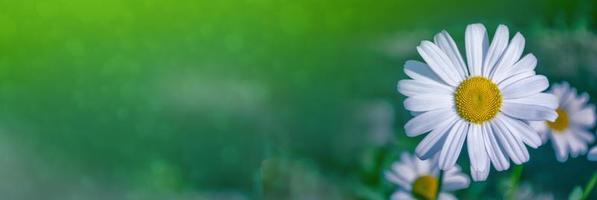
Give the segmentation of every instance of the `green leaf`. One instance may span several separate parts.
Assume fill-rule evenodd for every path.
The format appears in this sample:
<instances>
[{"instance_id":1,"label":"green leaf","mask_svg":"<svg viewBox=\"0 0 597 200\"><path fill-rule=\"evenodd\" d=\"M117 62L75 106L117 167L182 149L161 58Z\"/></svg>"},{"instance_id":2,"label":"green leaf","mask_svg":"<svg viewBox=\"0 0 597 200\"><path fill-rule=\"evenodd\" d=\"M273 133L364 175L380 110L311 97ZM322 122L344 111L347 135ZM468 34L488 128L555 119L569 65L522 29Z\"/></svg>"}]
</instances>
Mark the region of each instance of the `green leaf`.
<instances>
[{"instance_id":1,"label":"green leaf","mask_svg":"<svg viewBox=\"0 0 597 200\"><path fill-rule=\"evenodd\" d=\"M579 200L581 199L583 195L583 191L581 187L580 186L576 186L570 194L568 198L570 200Z\"/></svg>"}]
</instances>

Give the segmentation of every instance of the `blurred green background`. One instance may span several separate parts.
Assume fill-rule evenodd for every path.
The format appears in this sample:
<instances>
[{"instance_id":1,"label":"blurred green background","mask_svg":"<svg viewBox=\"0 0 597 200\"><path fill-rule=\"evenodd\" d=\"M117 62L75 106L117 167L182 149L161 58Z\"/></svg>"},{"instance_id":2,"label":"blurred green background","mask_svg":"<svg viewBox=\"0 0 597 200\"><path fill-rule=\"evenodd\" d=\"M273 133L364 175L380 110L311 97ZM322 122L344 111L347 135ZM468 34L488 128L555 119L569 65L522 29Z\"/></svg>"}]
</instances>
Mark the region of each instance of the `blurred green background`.
<instances>
[{"instance_id":1,"label":"blurred green background","mask_svg":"<svg viewBox=\"0 0 597 200\"><path fill-rule=\"evenodd\" d=\"M393 187L381 179L381 171L402 151L412 151L421 138L407 138L401 127L411 116L402 107L403 97L395 91L397 81L406 78L401 68L406 59L420 59L414 48L421 40L430 40L436 32L446 29L453 35L462 50L464 30L468 23L483 22L492 35L499 23L509 25L512 34L520 30L527 39L526 52L533 52L539 59L538 72L547 75L553 83L566 80L576 87L591 94L593 103L597 102L597 21L596 2L591 0L571 1L536 0L528 1L399 1L239 0L235 1L69 0L0 0L0 199L385 199ZM565 198L575 186L585 184L597 166L582 157L560 164L555 159L551 144L532 151L531 159L523 171L522 180L539 192L551 193L558 198ZM459 197L466 199L501 199L512 171L493 173L486 182L472 184L470 189L458 192ZM468 174L468 158L463 153L459 162Z\"/></svg>"}]
</instances>

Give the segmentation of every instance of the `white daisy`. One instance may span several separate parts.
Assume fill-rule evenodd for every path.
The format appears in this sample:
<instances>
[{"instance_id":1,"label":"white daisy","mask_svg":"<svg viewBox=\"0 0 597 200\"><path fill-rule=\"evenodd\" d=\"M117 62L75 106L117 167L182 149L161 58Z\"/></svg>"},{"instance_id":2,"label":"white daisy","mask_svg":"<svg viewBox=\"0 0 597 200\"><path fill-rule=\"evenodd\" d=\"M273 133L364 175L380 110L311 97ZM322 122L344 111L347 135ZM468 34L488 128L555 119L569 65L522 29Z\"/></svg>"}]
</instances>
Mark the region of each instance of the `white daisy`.
<instances>
[{"instance_id":1,"label":"white daisy","mask_svg":"<svg viewBox=\"0 0 597 200\"><path fill-rule=\"evenodd\" d=\"M521 164L529 160L529 154L524 144L536 148L542 144L539 134L527 124L528 121L547 120L552 121L556 119L557 100L552 94L542 93L549 85L547 78L541 75L536 75L534 70L538 60L530 53L521 58L525 42L524 37L517 32L510 42L508 28L503 25L499 25L490 45L485 27L480 23L467 26L465 38L467 62L464 61L454 41L445 30L434 36L434 42L424 41L416 48L426 63L415 61L406 61L404 72L413 80L401 80L398 85L399 92L407 96L403 106L416 116L405 125L405 133L411 137L430 132L416 148L416 155L423 160L439 153L439 167L445 170L455 165L466 139L471 165L471 173L474 181L485 180L489 173L491 162L498 171L510 168L509 158L516 164Z\"/></svg>"},{"instance_id":2,"label":"white daisy","mask_svg":"<svg viewBox=\"0 0 597 200\"><path fill-rule=\"evenodd\" d=\"M398 189L391 197L392 200L411 200L419 199L428 200L435 199L436 195L441 200L447 200L456 199L455 197L447 192L467 188L470 182L468 177L462 173L459 166L455 166L445 171L442 178L441 187L441 191L438 191L439 173L440 171L438 166L436 157L426 160L421 160L415 156L404 152L401 156L401 160L392 164L391 169L385 172L385 176L387 180L397 185Z\"/></svg>"},{"instance_id":3,"label":"white daisy","mask_svg":"<svg viewBox=\"0 0 597 200\"><path fill-rule=\"evenodd\" d=\"M577 95L576 89L571 87L567 82L560 84L554 84L550 92L556 96L559 100L559 104L557 109L558 117L554 122L534 122L530 124L540 132L544 142L550 139L554 148L557 160L561 162L566 162L569 153L573 158L586 153L588 148L588 144L594 142L594 135L588 131L595 126L595 109L594 105L587 104L589 97L587 93Z\"/></svg>"}]
</instances>

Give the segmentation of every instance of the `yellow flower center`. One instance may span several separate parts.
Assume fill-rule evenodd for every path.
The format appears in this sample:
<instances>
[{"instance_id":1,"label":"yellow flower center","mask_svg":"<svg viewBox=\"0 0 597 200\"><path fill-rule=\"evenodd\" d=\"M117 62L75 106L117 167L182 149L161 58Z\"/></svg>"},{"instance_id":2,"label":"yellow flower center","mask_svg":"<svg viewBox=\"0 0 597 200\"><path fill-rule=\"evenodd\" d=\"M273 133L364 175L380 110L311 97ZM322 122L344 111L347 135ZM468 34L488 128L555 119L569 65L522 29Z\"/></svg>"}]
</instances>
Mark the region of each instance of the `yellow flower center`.
<instances>
[{"instance_id":1,"label":"yellow flower center","mask_svg":"<svg viewBox=\"0 0 597 200\"><path fill-rule=\"evenodd\" d=\"M495 117L502 105L502 95L497 85L487 78L476 76L477 77L472 77L462 82L457 88L454 95L455 97L456 108L460 117L472 123L480 124L489 120Z\"/></svg>"},{"instance_id":2,"label":"yellow flower center","mask_svg":"<svg viewBox=\"0 0 597 200\"><path fill-rule=\"evenodd\" d=\"M419 200L432 200L436 199L438 193L439 181L434 176L426 175L420 177L416 179L413 185L412 190L413 196Z\"/></svg>"},{"instance_id":3,"label":"yellow flower center","mask_svg":"<svg viewBox=\"0 0 597 200\"><path fill-rule=\"evenodd\" d=\"M565 109L559 108L555 110L557 111L558 117L554 122L552 122L546 121L547 126L553 130L557 133L563 133L564 130L568 128L569 123L569 119L568 114Z\"/></svg>"}]
</instances>

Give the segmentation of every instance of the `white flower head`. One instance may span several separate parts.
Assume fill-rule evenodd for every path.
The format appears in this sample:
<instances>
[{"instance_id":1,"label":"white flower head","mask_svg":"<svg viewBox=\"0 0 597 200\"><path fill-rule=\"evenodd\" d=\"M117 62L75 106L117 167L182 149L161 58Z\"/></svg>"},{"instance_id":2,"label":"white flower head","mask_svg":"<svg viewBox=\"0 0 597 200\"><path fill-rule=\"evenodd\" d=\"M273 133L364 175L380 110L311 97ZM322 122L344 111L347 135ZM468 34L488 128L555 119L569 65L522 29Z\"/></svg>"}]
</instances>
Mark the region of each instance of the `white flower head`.
<instances>
[{"instance_id":1,"label":"white flower head","mask_svg":"<svg viewBox=\"0 0 597 200\"><path fill-rule=\"evenodd\" d=\"M422 199L426 200L435 199L436 195L441 200L446 200L457 199L448 192L466 188L468 187L470 183L469 179L465 174L461 173L460 167L456 165L444 172L441 184L441 191L438 191L440 170L437 164L437 156L427 160L422 160L413 155L404 152L401 156L401 160L395 162L391 165L391 169L385 172L385 178L392 183L397 185L398 187L397 191L392 194L391 199L394 200L409 200Z\"/></svg>"},{"instance_id":2,"label":"white flower head","mask_svg":"<svg viewBox=\"0 0 597 200\"><path fill-rule=\"evenodd\" d=\"M588 145L594 141L594 135L588 131L595 126L595 109L594 105L588 104L589 96L586 92L578 96L576 89L571 87L567 82L559 84L554 84L550 92L559 99L559 104L557 109L558 117L554 122L534 122L530 124L537 130L538 130L544 141L551 140L558 161L564 162L568 159L568 155L575 157L585 154L588 148Z\"/></svg>"},{"instance_id":3,"label":"white flower head","mask_svg":"<svg viewBox=\"0 0 597 200\"><path fill-rule=\"evenodd\" d=\"M472 24L467 26L465 38L466 63L463 59L454 41L445 30L435 35L433 42L424 41L416 48L425 62L407 61L404 70L409 79L398 82L398 91L408 97L404 103L405 108L416 116L405 125L405 131L408 136L413 137L429 132L416 148L416 155L422 159L427 159L439 153L439 167L445 171L455 165L466 139L471 166L471 175L475 181L486 180L490 170L490 162L499 171L509 169L511 160L516 164L521 164L529 160L529 153L524 144L536 148L542 144L541 139L537 132L527 124L531 121L556 120L557 99L552 94L542 93L549 85L547 78L541 75L536 75L534 70L538 60L530 53L521 58L525 43L524 37L518 32L509 42L509 32L507 26L499 25L491 43L489 44L486 30L483 24Z\"/></svg>"}]
</instances>

